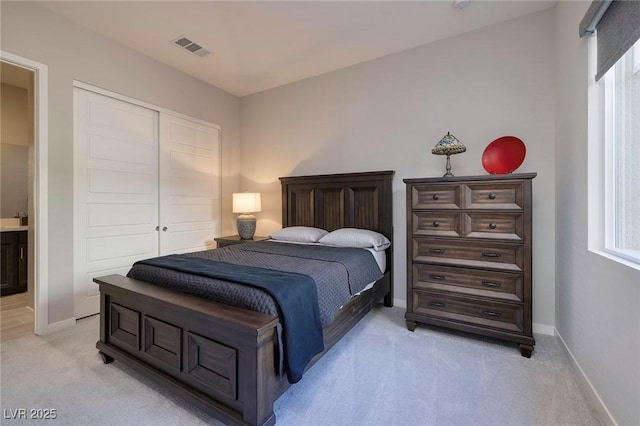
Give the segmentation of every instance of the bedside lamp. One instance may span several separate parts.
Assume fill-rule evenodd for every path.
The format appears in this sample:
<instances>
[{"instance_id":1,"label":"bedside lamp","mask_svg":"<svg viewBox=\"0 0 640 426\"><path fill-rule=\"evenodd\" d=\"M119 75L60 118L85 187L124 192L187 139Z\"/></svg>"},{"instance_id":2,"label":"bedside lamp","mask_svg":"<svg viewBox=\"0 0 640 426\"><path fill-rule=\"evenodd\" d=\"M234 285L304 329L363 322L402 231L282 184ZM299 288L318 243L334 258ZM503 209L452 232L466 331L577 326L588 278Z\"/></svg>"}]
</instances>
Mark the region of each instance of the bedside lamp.
<instances>
[{"instance_id":1,"label":"bedside lamp","mask_svg":"<svg viewBox=\"0 0 640 426\"><path fill-rule=\"evenodd\" d=\"M436 145L432 150L432 154L439 155L446 155L447 159L446 164L446 172L442 177L452 177L454 176L451 172L450 155L462 153L466 151L466 147L456 138L448 132Z\"/></svg>"},{"instance_id":2,"label":"bedside lamp","mask_svg":"<svg viewBox=\"0 0 640 426\"><path fill-rule=\"evenodd\" d=\"M233 213L240 213L237 219L237 228L239 236L243 239L252 239L255 233L256 225L256 217L249 213L260 212L261 210L261 197L260 193L233 193Z\"/></svg>"}]
</instances>

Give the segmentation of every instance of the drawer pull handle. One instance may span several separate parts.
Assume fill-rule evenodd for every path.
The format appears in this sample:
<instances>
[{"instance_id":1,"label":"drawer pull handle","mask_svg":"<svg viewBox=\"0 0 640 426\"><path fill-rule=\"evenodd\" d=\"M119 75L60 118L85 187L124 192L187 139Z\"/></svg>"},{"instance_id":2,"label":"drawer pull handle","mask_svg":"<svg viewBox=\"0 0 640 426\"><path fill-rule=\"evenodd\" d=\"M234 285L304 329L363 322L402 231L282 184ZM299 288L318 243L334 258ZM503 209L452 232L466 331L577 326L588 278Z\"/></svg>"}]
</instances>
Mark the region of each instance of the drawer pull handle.
<instances>
[{"instance_id":1,"label":"drawer pull handle","mask_svg":"<svg viewBox=\"0 0 640 426\"><path fill-rule=\"evenodd\" d=\"M489 228L492 229L496 229L497 225L495 222L493 222L489 224Z\"/></svg>"},{"instance_id":2,"label":"drawer pull handle","mask_svg":"<svg viewBox=\"0 0 640 426\"><path fill-rule=\"evenodd\" d=\"M439 198L440 198L438 194L433 194L433 199L435 200L439 200Z\"/></svg>"},{"instance_id":3,"label":"drawer pull handle","mask_svg":"<svg viewBox=\"0 0 640 426\"><path fill-rule=\"evenodd\" d=\"M482 312L483 315L494 317L501 317L502 314L500 312L484 310Z\"/></svg>"},{"instance_id":4,"label":"drawer pull handle","mask_svg":"<svg viewBox=\"0 0 640 426\"><path fill-rule=\"evenodd\" d=\"M437 221L433 221L433 226L435 227L439 227L440 223L440 222L436 220Z\"/></svg>"},{"instance_id":5,"label":"drawer pull handle","mask_svg":"<svg viewBox=\"0 0 640 426\"><path fill-rule=\"evenodd\" d=\"M501 257L501 254L499 253L482 253L483 258L484 257L497 258Z\"/></svg>"},{"instance_id":6,"label":"drawer pull handle","mask_svg":"<svg viewBox=\"0 0 640 426\"><path fill-rule=\"evenodd\" d=\"M489 199L492 200L496 199L496 194L494 193L490 193L488 196Z\"/></svg>"},{"instance_id":7,"label":"drawer pull handle","mask_svg":"<svg viewBox=\"0 0 640 426\"><path fill-rule=\"evenodd\" d=\"M446 251L443 249L438 249L432 248L428 250L430 253L441 254L445 254Z\"/></svg>"},{"instance_id":8,"label":"drawer pull handle","mask_svg":"<svg viewBox=\"0 0 640 426\"><path fill-rule=\"evenodd\" d=\"M441 275L429 275L429 278L435 280L446 280L446 277Z\"/></svg>"},{"instance_id":9,"label":"drawer pull handle","mask_svg":"<svg viewBox=\"0 0 640 426\"><path fill-rule=\"evenodd\" d=\"M499 283L490 281L483 281L480 283L484 286L495 288L499 288L503 286Z\"/></svg>"},{"instance_id":10,"label":"drawer pull handle","mask_svg":"<svg viewBox=\"0 0 640 426\"><path fill-rule=\"evenodd\" d=\"M429 306L434 307L438 307L443 308L441 307L446 307L446 304L441 302L436 302L434 301L429 303Z\"/></svg>"},{"instance_id":11,"label":"drawer pull handle","mask_svg":"<svg viewBox=\"0 0 640 426\"><path fill-rule=\"evenodd\" d=\"M24 248L22 247L20 247L20 260L23 260L24 258Z\"/></svg>"}]
</instances>

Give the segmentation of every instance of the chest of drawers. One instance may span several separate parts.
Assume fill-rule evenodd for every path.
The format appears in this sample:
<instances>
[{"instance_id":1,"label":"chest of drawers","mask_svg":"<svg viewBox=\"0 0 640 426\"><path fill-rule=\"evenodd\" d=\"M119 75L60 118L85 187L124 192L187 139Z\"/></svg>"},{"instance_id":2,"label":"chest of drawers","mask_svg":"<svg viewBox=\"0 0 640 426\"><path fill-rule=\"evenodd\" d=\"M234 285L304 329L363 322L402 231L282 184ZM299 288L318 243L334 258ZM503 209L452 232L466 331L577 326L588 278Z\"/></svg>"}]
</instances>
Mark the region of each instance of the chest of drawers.
<instances>
[{"instance_id":1,"label":"chest of drawers","mask_svg":"<svg viewBox=\"0 0 640 426\"><path fill-rule=\"evenodd\" d=\"M407 328L413 332L417 323L430 324L517 342L523 356L530 357L535 343L532 331L532 181L536 173L442 178L405 179L407 204L407 310L405 315Z\"/></svg>"}]
</instances>

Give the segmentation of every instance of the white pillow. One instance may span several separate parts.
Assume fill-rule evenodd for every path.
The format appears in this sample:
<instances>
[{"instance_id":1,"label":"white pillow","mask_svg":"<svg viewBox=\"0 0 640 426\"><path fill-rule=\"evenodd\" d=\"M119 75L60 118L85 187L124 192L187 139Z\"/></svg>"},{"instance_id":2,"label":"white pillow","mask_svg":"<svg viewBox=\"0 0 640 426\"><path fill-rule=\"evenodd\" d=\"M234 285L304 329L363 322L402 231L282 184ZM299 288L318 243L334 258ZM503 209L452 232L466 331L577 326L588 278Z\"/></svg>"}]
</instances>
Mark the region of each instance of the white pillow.
<instances>
[{"instance_id":1,"label":"white pillow","mask_svg":"<svg viewBox=\"0 0 640 426\"><path fill-rule=\"evenodd\" d=\"M269 238L280 241L284 241L308 243L313 243L317 242L324 236L328 234L328 231L318 228L302 226L293 226L281 229L270 234Z\"/></svg>"},{"instance_id":2,"label":"white pillow","mask_svg":"<svg viewBox=\"0 0 640 426\"><path fill-rule=\"evenodd\" d=\"M331 232L321 238L318 242L322 244L335 246L363 248L372 248L376 251L383 251L391 245L390 241L382 234L370 230L351 228L342 228Z\"/></svg>"}]
</instances>

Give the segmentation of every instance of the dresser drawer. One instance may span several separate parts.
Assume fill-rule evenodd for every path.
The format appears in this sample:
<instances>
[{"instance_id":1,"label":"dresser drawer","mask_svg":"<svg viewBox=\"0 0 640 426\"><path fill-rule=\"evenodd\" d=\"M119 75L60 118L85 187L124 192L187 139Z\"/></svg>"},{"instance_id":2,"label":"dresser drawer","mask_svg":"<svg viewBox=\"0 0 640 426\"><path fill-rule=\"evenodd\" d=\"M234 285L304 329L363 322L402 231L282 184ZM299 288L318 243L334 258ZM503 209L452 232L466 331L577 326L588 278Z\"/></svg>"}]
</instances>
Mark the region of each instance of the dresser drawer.
<instances>
[{"instance_id":1,"label":"dresser drawer","mask_svg":"<svg viewBox=\"0 0 640 426\"><path fill-rule=\"evenodd\" d=\"M522 184L518 182L512 183L475 183L466 185L466 208L471 209L507 209L511 210L515 209L520 210L523 208L523 188Z\"/></svg>"},{"instance_id":2,"label":"dresser drawer","mask_svg":"<svg viewBox=\"0 0 640 426\"><path fill-rule=\"evenodd\" d=\"M460 209L462 206L462 186L455 184L449 185L418 185L412 186L411 200L413 209Z\"/></svg>"},{"instance_id":3,"label":"dresser drawer","mask_svg":"<svg viewBox=\"0 0 640 426\"><path fill-rule=\"evenodd\" d=\"M414 235L447 236L457 237L461 236L462 222L462 215L455 212L445 212L415 211L412 214L412 223L413 229L412 231Z\"/></svg>"},{"instance_id":4,"label":"dresser drawer","mask_svg":"<svg viewBox=\"0 0 640 426\"><path fill-rule=\"evenodd\" d=\"M524 310L523 305L489 301L475 298L469 298L461 296L453 296L445 294L418 290L413 290L413 312L419 314L450 320L457 321L514 332L524 333Z\"/></svg>"},{"instance_id":5,"label":"dresser drawer","mask_svg":"<svg viewBox=\"0 0 640 426\"><path fill-rule=\"evenodd\" d=\"M522 274L479 270L413 263L413 288L428 290L444 291L458 293L462 295L489 297L506 301L523 302L523 279Z\"/></svg>"},{"instance_id":6,"label":"dresser drawer","mask_svg":"<svg viewBox=\"0 0 640 426\"><path fill-rule=\"evenodd\" d=\"M469 213L465 215L465 236L472 238L489 238L522 241L524 237L523 232L523 215L520 213Z\"/></svg>"},{"instance_id":7,"label":"dresser drawer","mask_svg":"<svg viewBox=\"0 0 640 426\"><path fill-rule=\"evenodd\" d=\"M524 264L523 248L521 244L503 242L484 242L480 245L471 245L468 240L440 239L436 238L416 237L413 241L412 257L413 261L433 263L444 265L467 266L483 268L494 268L512 271L521 272Z\"/></svg>"}]
</instances>

